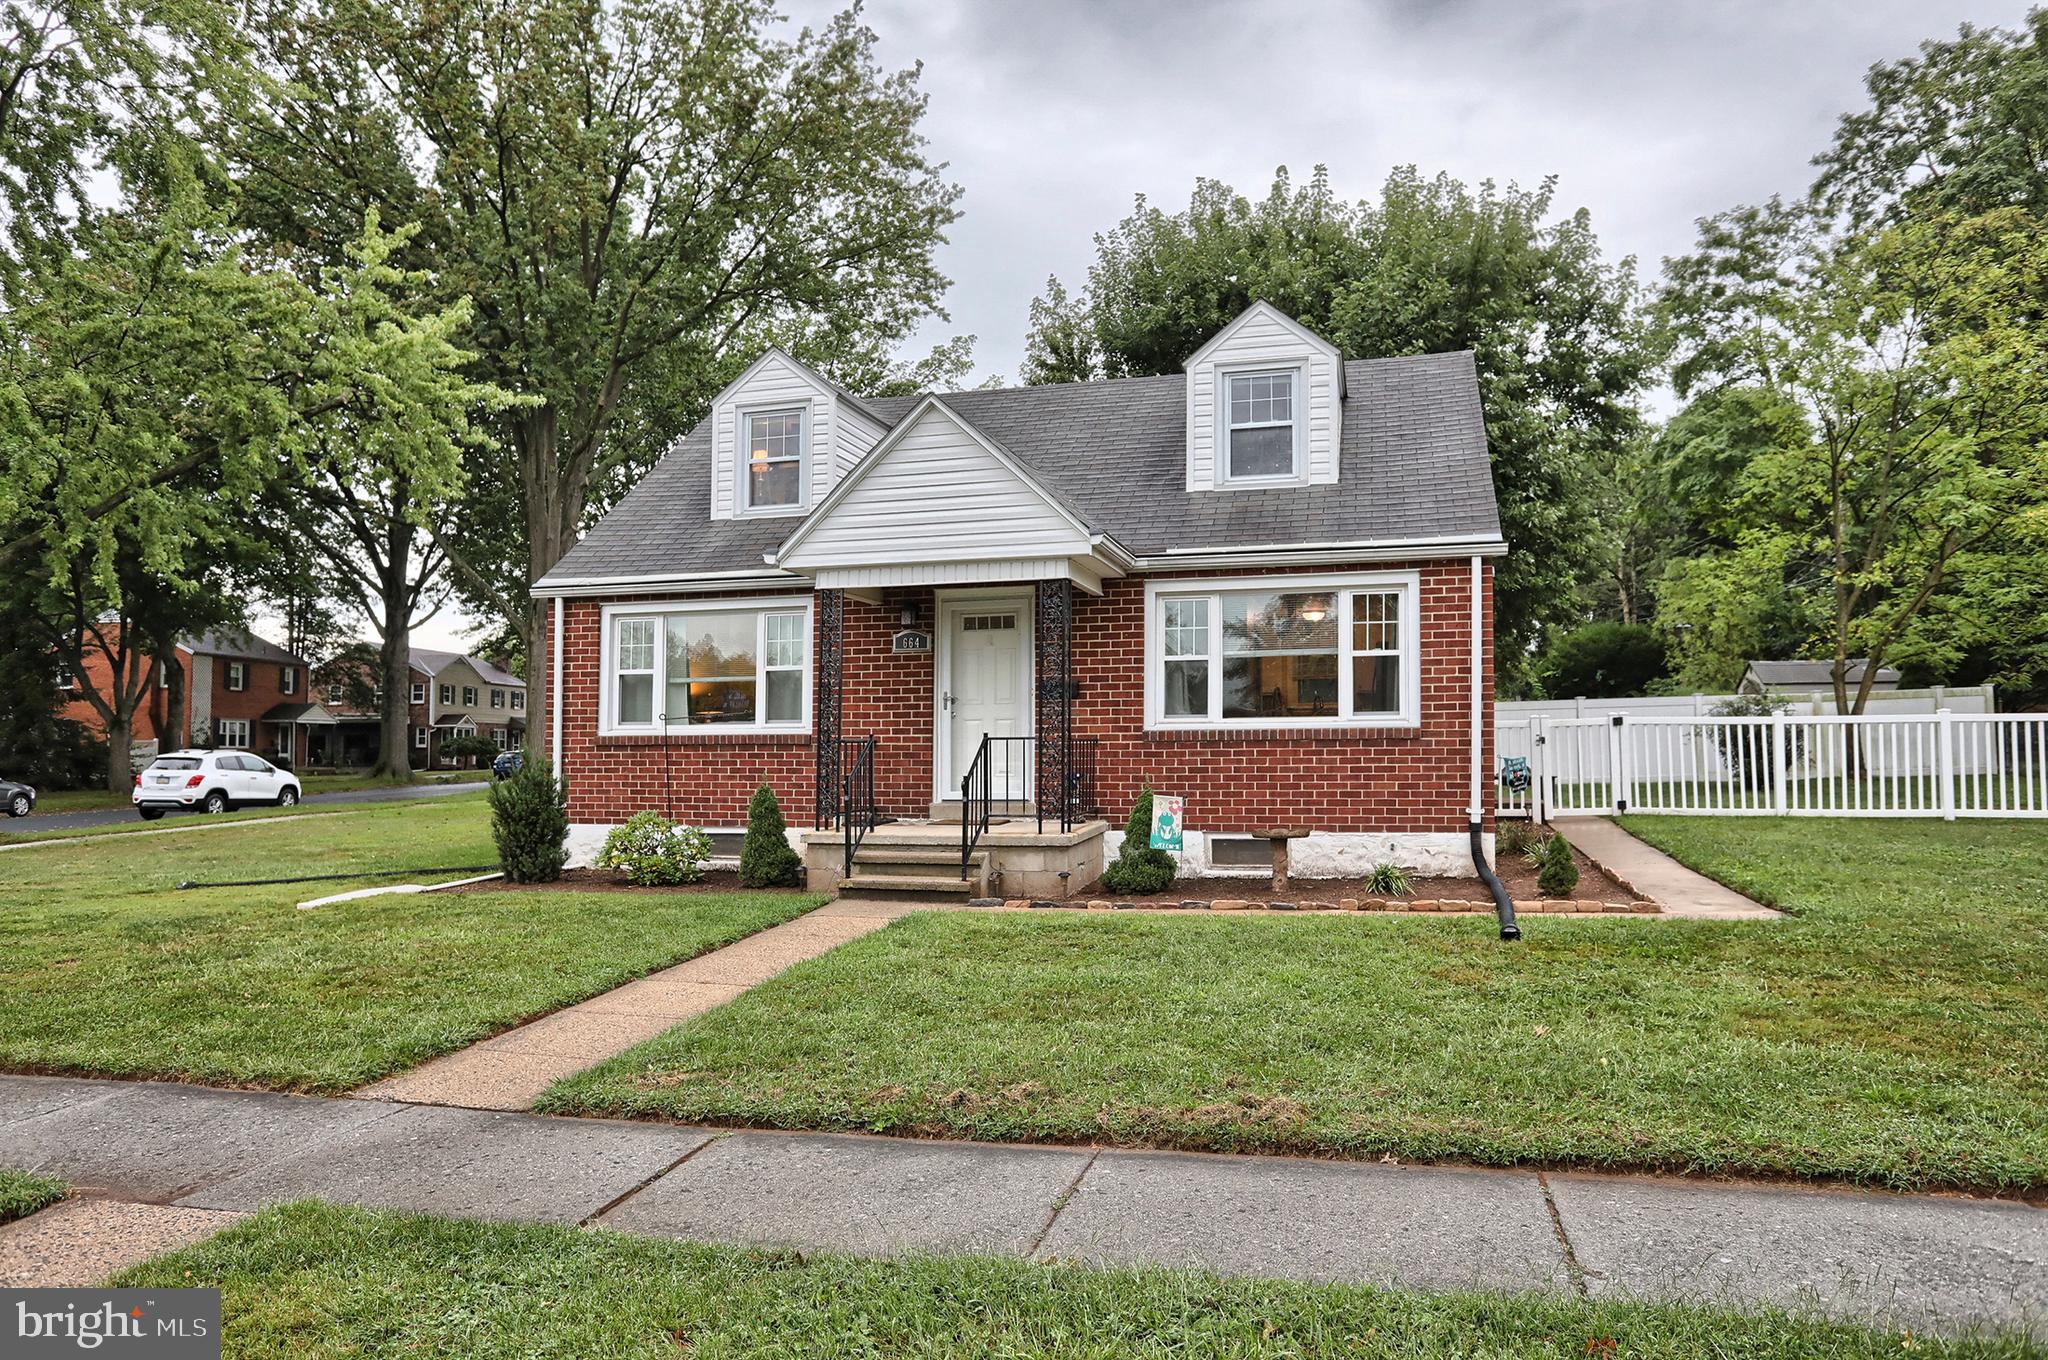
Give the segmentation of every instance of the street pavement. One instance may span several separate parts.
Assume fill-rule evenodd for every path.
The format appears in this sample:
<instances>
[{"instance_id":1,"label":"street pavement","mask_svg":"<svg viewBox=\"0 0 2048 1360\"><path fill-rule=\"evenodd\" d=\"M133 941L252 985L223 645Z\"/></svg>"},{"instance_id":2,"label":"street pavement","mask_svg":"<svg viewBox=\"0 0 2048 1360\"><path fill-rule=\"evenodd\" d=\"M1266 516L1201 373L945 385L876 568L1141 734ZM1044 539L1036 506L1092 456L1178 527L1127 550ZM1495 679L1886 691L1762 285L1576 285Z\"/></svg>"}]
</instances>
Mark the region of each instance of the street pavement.
<instances>
[{"instance_id":1,"label":"street pavement","mask_svg":"<svg viewBox=\"0 0 2048 1360\"><path fill-rule=\"evenodd\" d=\"M130 823L137 829L168 826L176 819L206 814L189 812L171 812L157 822L144 822L131 805L119 808L72 812L35 813L20 819L0 817L0 840L14 835L72 831ZM436 783L379 787L306 795L300 806L315 809L333 805L389 802L473 792L488 785L488 776L480 772L476 780L459 783Z\"/></svg>"},{"instance_id":2,"label":"street pavement","mask_svg":"<svg viewBox=\"0 0 2048 1360\"><path fill-rule=\"evenodd\" d=\"M595 1225L644 1236L863 1254L974 1253L1100 1265L1193 1267L1239 1276L1777 1306L1922 1331L2023 1331L2048 1340L2048 1211L2023 1203L1956 1196L1909 1196L1740 1182L750 1131L745 1132L148 1083L0 1076L0 1165L61 1175L87 1195L232 1216L298 1197L482 1219ZM35 1217L0 1232L0 1262L45 1260L50 1247L10 1252L8 1235L34 1233Z\"/></svg>"}]
</instances>

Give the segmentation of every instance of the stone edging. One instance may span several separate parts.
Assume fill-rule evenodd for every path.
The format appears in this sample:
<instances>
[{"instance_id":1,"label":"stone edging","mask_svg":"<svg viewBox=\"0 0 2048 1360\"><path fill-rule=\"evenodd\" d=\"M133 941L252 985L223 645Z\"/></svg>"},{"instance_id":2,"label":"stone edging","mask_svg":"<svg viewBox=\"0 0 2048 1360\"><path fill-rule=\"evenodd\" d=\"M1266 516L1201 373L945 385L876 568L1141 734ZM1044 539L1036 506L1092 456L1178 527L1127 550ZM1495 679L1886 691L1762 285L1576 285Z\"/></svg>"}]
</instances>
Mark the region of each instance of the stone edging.
<instances>
[{"instance_id":1,"label":"stone edging","mask_svg":"<svg viewBox=\"0 0 2048 1360\"><path fill-rule=\"evenodd\" d=\"M1072 899L975 898L967 906L1016 910L1032 909L1176 911L1329 912L1344 911L1494 915L1493 903L1456 899L1393 899L1373 898L1343 899L1337 902L1229 899L1188 899L1175 902L1142 903L1101 899ZM1518 914L1618 915L1661 914L1663 910L1655 901L1607 902L1561 899L1515 900L1514 907Z\"/></svg>"}]
</instances>

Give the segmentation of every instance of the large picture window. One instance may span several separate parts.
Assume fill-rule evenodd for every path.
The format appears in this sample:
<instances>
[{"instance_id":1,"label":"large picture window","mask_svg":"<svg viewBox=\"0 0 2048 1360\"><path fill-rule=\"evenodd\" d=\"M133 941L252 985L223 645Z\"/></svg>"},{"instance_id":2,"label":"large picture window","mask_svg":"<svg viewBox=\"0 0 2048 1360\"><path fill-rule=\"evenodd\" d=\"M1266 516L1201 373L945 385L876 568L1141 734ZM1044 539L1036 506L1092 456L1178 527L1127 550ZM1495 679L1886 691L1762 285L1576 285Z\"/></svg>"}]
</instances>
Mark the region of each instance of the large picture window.
<instances>
[{"instance_id":1,"label":"large picture window","mask_svg":"<svg viewBox=\"0 0 2048 1360\"><path fill-rule=\"evenodd\" d=\"M1411 574L1174 583L1154 585L1148 619L1149 711L1155 726L1331 726L1349 723L1412 725L1417 712L1413 616L1416 584Z\"/></svg>"},{"instance_id":2,"label":"large picture window","mask_svg":"<svg viewBox=\"0 0 2048 1360\"><path fill-rule=\"evenodd\" d=\"M801 730L807 723L809 607L722 602L697 608L620 612L608 616L604 731Z\"/></svg>"}]
</instances>

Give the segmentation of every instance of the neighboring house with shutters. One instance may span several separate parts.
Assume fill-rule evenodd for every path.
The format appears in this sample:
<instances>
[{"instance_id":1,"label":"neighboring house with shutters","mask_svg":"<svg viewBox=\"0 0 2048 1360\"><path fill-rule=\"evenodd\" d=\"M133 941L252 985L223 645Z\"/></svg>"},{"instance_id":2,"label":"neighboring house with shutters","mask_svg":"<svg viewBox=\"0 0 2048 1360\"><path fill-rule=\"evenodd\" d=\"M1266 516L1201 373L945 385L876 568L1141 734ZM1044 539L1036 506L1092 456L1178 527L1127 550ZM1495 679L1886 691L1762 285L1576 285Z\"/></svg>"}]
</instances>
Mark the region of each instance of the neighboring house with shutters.
<instances>
[{"instance_id":1,"label":"neighboring house with shutters","mask_svg":"<svg viewBox=\"0 0 2048 1360\"><path fill-rule=\"evenodd\" d=\"M1469 873L1472 824L1491 832L1492 561L1504 552L1473 358L1468 352L1357 360L1263 302L1252 306L1166 377L864 399L772 348L715 398L710 411L533 589L549 606L549 633L536 653L556 697L536 741L568 776L571 819L585 835L651 807L718 832L740 828L757 785L775 788L814 868L942 891L1049 883L1062 864L1078 889L1094 877L1142 785L1184 799L1191 872L1254 871L1268 853L1264 832L1297 828L1296 873L1353 872L1380 861Z\"/></svg>"},{"instance_id":2,"label":"neighboring house with shutters","mask_svg":"<svg viewBox=\"0 0 2048 1360\"><path fill-rule=\"evenodd\" d=\"M526 684L520 677L483 657L414 647L408 653L408 738L413 769L439 769L474 766L479 761L443 755L444 743L461 736L480 735L504 751L524 744L526 727ZM337 673L326 677L325 701L340 718L348 765L367 765L375 760L381 723L381 687L370 667L353 684Z\"/></svg>"}]
</instances>

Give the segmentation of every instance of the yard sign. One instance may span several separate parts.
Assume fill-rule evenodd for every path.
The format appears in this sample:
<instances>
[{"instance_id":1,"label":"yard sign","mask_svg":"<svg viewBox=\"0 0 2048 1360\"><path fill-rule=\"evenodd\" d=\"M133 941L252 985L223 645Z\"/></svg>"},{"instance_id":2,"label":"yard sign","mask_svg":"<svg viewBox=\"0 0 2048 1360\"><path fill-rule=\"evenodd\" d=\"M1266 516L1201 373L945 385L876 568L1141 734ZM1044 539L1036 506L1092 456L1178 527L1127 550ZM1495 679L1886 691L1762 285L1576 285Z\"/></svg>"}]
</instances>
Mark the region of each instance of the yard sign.
<instances>
[{"instance_id":1,"label":"yard sign","mask_svg":"<svg viewBox=\"0 0 2048 1360\"><path fill-rule=\"evenodd\" d=\"M1151 848L1179 852L1183 847L1183 800L1177 797L1167 797L1154 794L1149 844Z\"/></svg>"}]
</instances>

